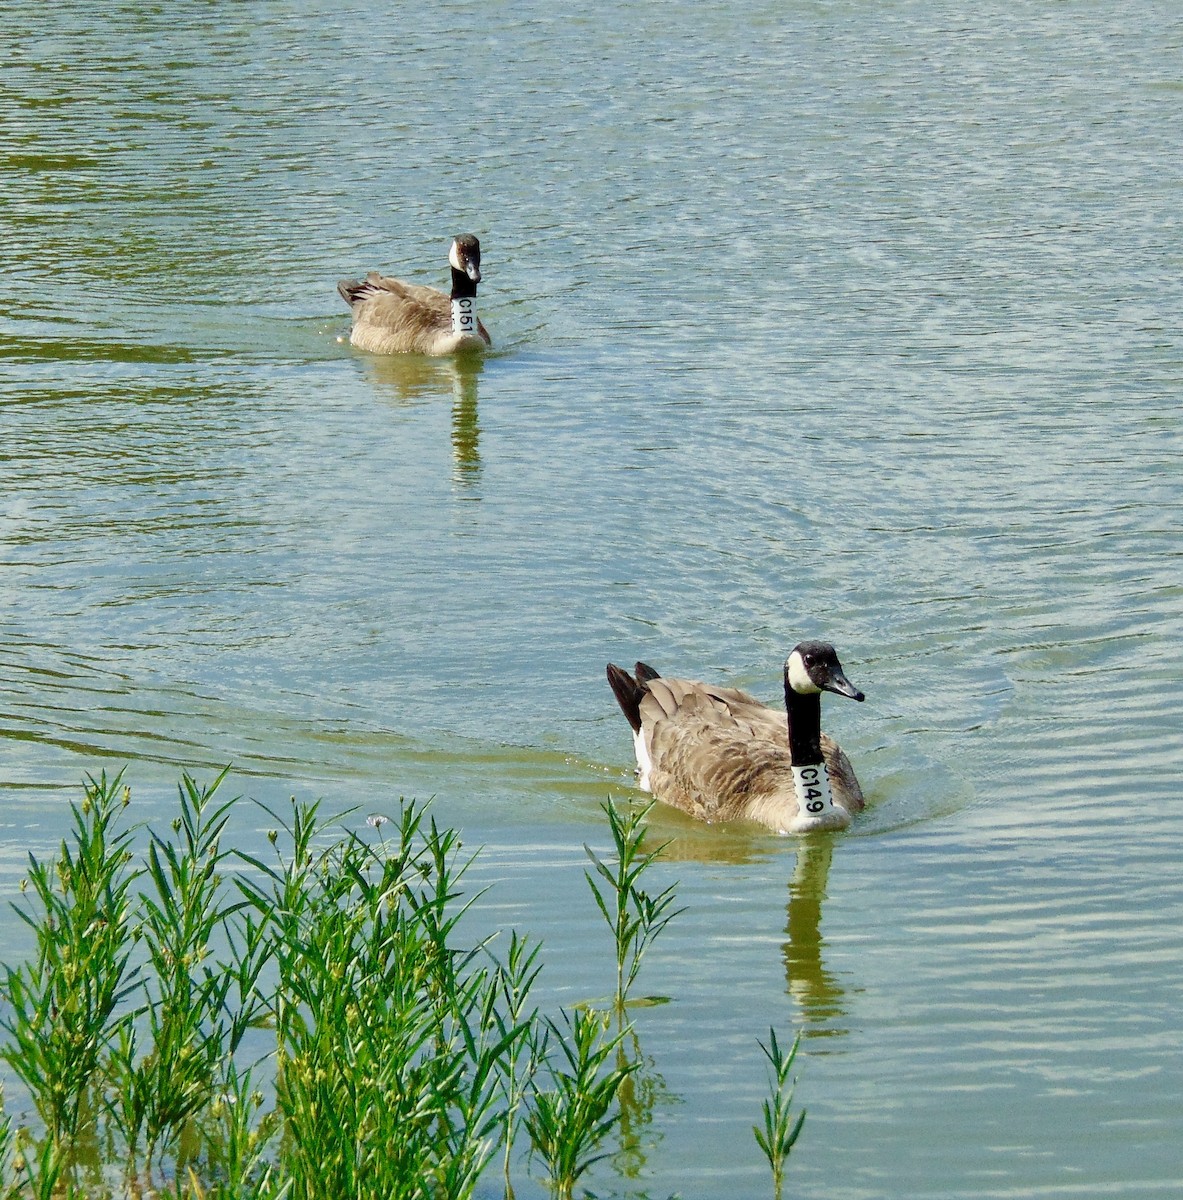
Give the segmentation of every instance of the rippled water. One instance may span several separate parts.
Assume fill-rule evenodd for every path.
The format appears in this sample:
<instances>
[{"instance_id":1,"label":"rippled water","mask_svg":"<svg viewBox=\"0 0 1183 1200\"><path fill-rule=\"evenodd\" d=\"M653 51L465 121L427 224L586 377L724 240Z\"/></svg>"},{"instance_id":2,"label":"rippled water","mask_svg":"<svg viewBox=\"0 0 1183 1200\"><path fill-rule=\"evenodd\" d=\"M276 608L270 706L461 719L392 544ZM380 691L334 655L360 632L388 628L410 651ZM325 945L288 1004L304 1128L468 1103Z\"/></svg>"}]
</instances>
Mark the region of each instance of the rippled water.
<instances>
[{"instance_id":1,"label":"rippled water","mask_svg":"<svg viewBox=\"0 0 1183 1200\"><path fill-rule=\"evenodd\" d=\"M848 835L804 844L658 815L684 912L650 953L641 984L672 1001L637 1016L646 1067L641 1145L594 1174L597 1195L766 1195L768 1183L749 1131L765 1087L756 1037L806 1028L798 1094L810 1113L789 1173L792 1194L828 1197L1171 1196L1183 1190L1181 805L1183 258L1183 19L1172 5L886 3L428 6L412 14L377 5L109 6L99 27L87 5L6 7L0 359L0 885L13 897L26 851L60 840L83 773L127 763L141 817L165 819L179 769L233 765L235 790L271 802L292 792L369 809L428 794L480 854L485 916L545 937L547 999L569 1003L607 988L609 949L582 879L584 842L605 842L600 800L629 793L631 740L602 676L608 658L723 680L775 699L779 661L802 635L829 636L868 703L828 703L824 718L856 763L870 806ZM442 284L448 236L469 228L483 239L481 310L498 348L479 368L373 359L351 350L335 281L375 267ZM263 822L244 804L238 834L252 848ZM23 936L10 921L0 945L15 954Z\"/></svg>"}]
</instances>

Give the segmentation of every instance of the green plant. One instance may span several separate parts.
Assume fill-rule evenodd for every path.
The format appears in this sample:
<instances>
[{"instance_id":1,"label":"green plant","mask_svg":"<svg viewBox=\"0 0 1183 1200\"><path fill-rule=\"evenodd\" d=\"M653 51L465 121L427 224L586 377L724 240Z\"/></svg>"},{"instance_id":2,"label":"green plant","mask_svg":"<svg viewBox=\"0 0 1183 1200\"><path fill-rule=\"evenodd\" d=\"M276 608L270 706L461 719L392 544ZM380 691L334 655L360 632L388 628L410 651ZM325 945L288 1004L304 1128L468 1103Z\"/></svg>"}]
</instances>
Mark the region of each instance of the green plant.
<instances>
[{"instance_id":1,"label":"green plant","mask_svg":"<svg viewBox=\"0 0 1183 1200\"><path fill-rule=\"evenodd\" d=\"M542 945L529 942L512 930L505 962L497 966L500 1008L497 1014L498 1029L505 1035L519 1025L527 1030L527 1036L513 1044L509 1052L501 1056L497 1064L502 1100L505 1107L503 1138L503 1171L506 1200L513 1200L514 1192L511 1180L511 1165L513 1146L519 1122L519 1112L540 1063L540 1040L537 1032L538 1008L527 1009L531 990L541 970L537 960Z\"/></svg>"},{"instance_id":2,"label":"green plant","mask_svg":"<svg viewBox=\"0 0 1183 1200\"><path fill-rule=\"evenodd\" d=\"M59 1200L74 1193L64 1172L65 1153L61 1144L48 1137L43 1139L39 1146L35 1146L32 1139L23 1131L18 1131L14 1140L13 1171L14 1177L5 1190L12 1197L31 1197L35 1200Z\"/></svg>"},{"instance_id":3,"label":"green plant","mask_svg":"<svg viewBox=\"0 0 1183 1200\"><path fill-rule=\"evenodd\" d=\"M608 1015L582 1010L557 1022L542 1018L530 997L539 974L539 946L512 932L504 962L485 939L466 940L465 861L457 834L438 827L412 802L393 823L380 817L345 835L321 821L318 804L297 804L267 837L276 850L271 860L222 849L234 801L218 798L225 771L206 787L182 776L178 817L163 831L119 824L131 797L120 776L88 780L84 800L73 808L73 835L49 865L31 857L22 919L34 930L37 951L23 967L3 967L9 1040L0 1051L27 1087L43 1129L14 1128L0 1106L0 1200L64 1200L150 1193L182 1200L310 1200L332 1193L360 1200L467 1200L500 1145L506 1196L510 1198L514 1135L523 1125L557 1195L567 1198L621 1118L621 1086L639 1066L624 1051L623 1002L646 946L670 918L671 889L651 899L638 882L655 855L640 851L643 813L626 819L609 810L618 857L616 873L591 856L612 883L619 922L617 1033ZM143 863L134 865L136 833L143 834ZM592 884L603 914L610 907Z\"/></svg>"},{"instance_id":4,"label":"green plant","mask_svg":"<svg viewBox=\"0 0 1183 1200\"><path fill-rule=\"evenodd\" d=\"M13 1129L11 1117L4 1111L3 1100L3 1088L0 1086L0 1200L15 1200L20 1194L19 1184L13 1179L16 1168L16 1145L17 1139Z\"/></svg>"},{"instance_id":5,"label":"green plant","mask_svg":"<svg viewBox=\"0 0 1183 1200\"><path fill-rule=\"evenodd\" d=\"M276 1099L286 1133L279 1160L297 1198L336 1194L358 1197L468 1197L500 1136L498 1063L517 1053L527 1026L497 1012L502 980L479 961L483 946L460 950L453 945L456 925L468 905L458 904L458 884L468 864L456 862L460 844L454 832L425 824L421 808L404 805L396 836L373 845L355 834L317 850L316 806L298 806L290 831L294 854L272 866L252 859L264 882L239 879L240 892L262 920L275 919L274 956L278 979L272 1007L276 1036Z\"/></svg>"},{"instance_id":6,"label":"green plant","mask_svg":"<svg viewBox=\"0 0 1183 1200\"><path fill-rule=\"evenodd\" d=\"M208 1174L218 1180L217 1191L223 1197L248 1197L252 1200L262 1200L278 1189L272 1164L267 1160L268 1145L278 1126L277 1114L263 1112L264 1098L261 1090L256 1088L251 1070L240 1073L231 1061L225 1070L221 1088L203 1118L206 1124L203 1140L209 1150L207 1162ZM190 1192L199 1194L200 1189L193 1186ZM190 1183L196 1176L191 1170Z\"/></svg>"},{"instance_id":7,"label":"green plant","mask_svg":"<svg viewBox=\"0 0 1183 1200\"><path fill-rule=\"evenodd\" d=\"M772 1173L776 1200L781 1200L785 1165L791 1151L799 1136L805 1120L806 1110L802 1109L794 1119L791 1112L795 1083L789 1076L799 1047L801 1035L797 1034L787 1056L781 1051L774 1029L770 1029L770 1046L759 1043L771 1067L770 1077L771 1097L762 1102L763 1128L752 1126L755 1139L768 1160Z\"/></svg>"},{"instance_id":8,"label":"green plant","mask_svg":"<svg viewBox=\"0 0 1183 1200\"><path fill-rule=\"evenodd\" d=\"M88 776L82 804L71 804L74 848L63 841L55 863L45 863L30 855L26 885L41 909L32 913L14 904L18 916L35 931L36 951L32 961L15 969L4 967L4 990L11 1008L1 1023L13 1039L0 1052L27 1087L54 1147L73 1145L86 1133L94 1117L86 1095L99 1079L104 1054L120 1019L116 1009L134 988L135 973L129 967L132 941L130 888L142 871L129 869L133 830L118 828L118 821L130 798L120 774L109 780L104 772L98 780Z\"/></svg>"},{"instance_id":9,"label":"green plant","mask_svg":"<svg viewBox=\"0 0 1183 1200\"><path fill-rule=\"evenodd\" d=\"M616 853L615 860L608 864L586 845L585 850L598 876L608 884L602 891L592 872L584 872L599 909L613 934L617 969L615 1004L618 1010L623 1009L647 948L666 926L681 910L670 911L675 897L673 884L654 896L644 890L638 882L669 843L664 843L649 851L643 849L647 816L653 804L623 816L609 800L602 807L607 815Z\"/></svg>"},{"instance_id":10,"label":"green plant","mask_svg":"<svg viewBox=\"0 0 1183 1200\"><path fill-rule=\"evenodd\" d=\"M208 788L201 788L186 774L180 786L180 814L171 827L177 842L152 833L148 853L148 876L153 890L141 894L144 915L140 929L151 969L147 974L145 1009L151 1050L134 1068L133 1085L143 1098L142 1113L148 1168L159 1145L178 1138L186 1122L212 1099L212 1085L224 1056L236 1049L224 1023L228 995L234 976L220 964L211 968L211 938L226 925L237 906L224 904L220 872L224 855L219 842L234 800L213 804L214 795L227 774L224 770ZM139 1129L126 1129L132 1152Z\"/></svg>"},{"instance_id":11,"label":"green plant","mask_svg":"<svg viewBox=\"0 0 1183 1200\"><path fill-rule=\"evenodd\" d=\"M590 1009L579 1009L573 1018L564 1011L564 1029L547 1017L547 1024L562 1057L561 1062L545 1051L542 1058L554 1087L547 1090L535 1089L532 1107L524 1120L535 1152L546 1163L552 1189L560 1200L570 1200L577 1179L604 1155L597 1150L617 1121L611 1110L622 1082L635 1068L636 1063L611 1064L625 1031L609 1035L610 1017Z\"/></svg>"}]
</instances>

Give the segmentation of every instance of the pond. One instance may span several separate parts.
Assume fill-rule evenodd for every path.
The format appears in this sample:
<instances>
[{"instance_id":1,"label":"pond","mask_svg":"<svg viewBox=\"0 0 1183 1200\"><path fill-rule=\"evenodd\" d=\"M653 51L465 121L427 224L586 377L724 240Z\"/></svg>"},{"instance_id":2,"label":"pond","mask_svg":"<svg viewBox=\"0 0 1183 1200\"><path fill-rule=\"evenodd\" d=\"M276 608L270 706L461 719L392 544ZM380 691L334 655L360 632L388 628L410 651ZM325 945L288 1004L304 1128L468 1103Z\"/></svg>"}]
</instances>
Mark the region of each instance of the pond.
<instances>
[{"instance_id":1,"label":"pond","mask_svg":"<svg viewBox=\"0 0 1183 1200\"><path fill-rule=\"evenodd\" d=\"M139 819L168 821L182 768L206 780L230 763L238 844L259 851L269 820L244 798L282 804L290 794L365 814L428 796L477 857L478 920L544 939L543 1003L569 1005L611 989L611 948L583 878L585 843L606 848L605 799L634 799L630 734L603 676L608 660L741 686L776 704L784 655L806 635L832 640L866 704L826 701L822 718L855 763L869 806L846 834L801 841L654 811L653 831L672 842L653 883L675 883L682 912L648 954L637 986L670 1002L636 1012L646 1106L638 1140L594 1169L596 1195L724 1197L771 1194L752 1129L766 1085L757 1039L804 1030L797 1094L809 1115L788 1171L788 1194L823 1197L1143 1197L1183 1192L1181 788L1183 397L1183 20L1167 5L881 3L425 6L112 4L98 26L88 5L16 2L7 6L0 402L0 900L16 900L27 853L57 846L85 773L126 767ZM335 282L377 269L442 287L450 236L481 237L480 312L496 348L478 364L374 358L352 349ZM26 930L10 918L0 939L6 961L26 950Z\"/></svg>"}]
</instances>

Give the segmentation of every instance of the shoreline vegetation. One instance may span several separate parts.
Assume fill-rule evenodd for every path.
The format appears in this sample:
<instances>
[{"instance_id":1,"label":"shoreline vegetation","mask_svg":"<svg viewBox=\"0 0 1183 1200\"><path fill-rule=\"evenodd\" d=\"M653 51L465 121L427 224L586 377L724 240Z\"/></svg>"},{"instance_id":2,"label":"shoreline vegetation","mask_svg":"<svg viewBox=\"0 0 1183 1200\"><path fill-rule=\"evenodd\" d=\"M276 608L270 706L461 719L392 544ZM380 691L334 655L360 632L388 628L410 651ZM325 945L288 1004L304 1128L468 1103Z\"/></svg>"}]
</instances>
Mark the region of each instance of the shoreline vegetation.
<instances>
[{"instance_id":1,"label":"shoreline vegetation","mask_svg":"<svg viewBox=\"0 0 1183 1200\"><path fill-rule=\"evenodd\" d=\"M544 1016L531 999L541 945L514 930L500 959L491 936L467 945L458 926L477 900L460 888L468 866L457 832L439 827L423 805L403 801L397 818L371 817L356 831L322 819L318 804L293 801L290 815L269 810L274 861L223 848L222 837L235 802L219 797L225 771L206 787L183 775L177 813L166 834L126 821L132 795L121 774L86 779L83 801L71 805L73 828L53 862L31 858L16 912L32 931L36 949L24 964L0 968L4 989L0 1054L27 1089L36 1122L21 1125L0 1108L0 1200L169 1196L181 1200L310 1200L333 1197L465 1200L497 1176L512 1199L514 1171L528 1171L561 1200L570 1200L615 1133L625 1158L646 1121L644 1063L628 1009L665 998L630 999L645 950L675 916L673 886L654 896L644 888L644 873L665 847L643 848L648 808L623 811L605 803L616 856L602 858L589 848L588 883L616 944L616 989L611 1001ZM789 1120L791 1054L783 1058L772 1031L765 1130L754 1130L780 1197L785 1161L805 1116Z\"/></svg>"}]
</instances>

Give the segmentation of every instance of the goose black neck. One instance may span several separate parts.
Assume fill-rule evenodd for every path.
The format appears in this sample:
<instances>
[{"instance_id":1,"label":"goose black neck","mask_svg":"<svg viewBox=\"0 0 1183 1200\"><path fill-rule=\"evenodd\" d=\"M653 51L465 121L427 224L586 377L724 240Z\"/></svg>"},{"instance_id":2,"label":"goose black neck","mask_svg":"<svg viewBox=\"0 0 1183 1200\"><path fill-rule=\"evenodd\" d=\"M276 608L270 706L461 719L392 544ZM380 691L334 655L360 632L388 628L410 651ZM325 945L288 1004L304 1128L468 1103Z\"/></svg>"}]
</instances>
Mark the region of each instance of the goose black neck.
<instances>
[{"instance_id":1,"label":"goose black neck","mask_svg":"<svg viewBox=\"0 0 1183 1200\"><path fill-rule=\"evenodd\" d=\"M798 766L817 764L824 762L821 750L820 693L802 694L795 691L786 681L785 692L791 762Z\"/></svg>"},{"instance_id":2,"label":"goose black neck","mask_svg":"<svg viewBox=\"0 0 1183 1200\"><path fill-rule=\"evenodd\" d=\"M477 291L477 284L464 272L452 267L451 271L452 275L452 288L451 299L468 298L475 298Z\"/></svg>"}]
</instances>

